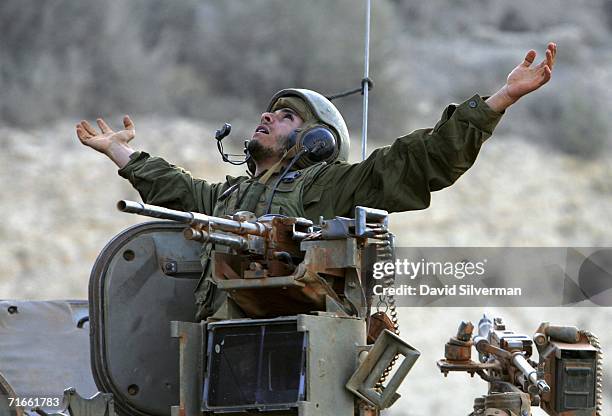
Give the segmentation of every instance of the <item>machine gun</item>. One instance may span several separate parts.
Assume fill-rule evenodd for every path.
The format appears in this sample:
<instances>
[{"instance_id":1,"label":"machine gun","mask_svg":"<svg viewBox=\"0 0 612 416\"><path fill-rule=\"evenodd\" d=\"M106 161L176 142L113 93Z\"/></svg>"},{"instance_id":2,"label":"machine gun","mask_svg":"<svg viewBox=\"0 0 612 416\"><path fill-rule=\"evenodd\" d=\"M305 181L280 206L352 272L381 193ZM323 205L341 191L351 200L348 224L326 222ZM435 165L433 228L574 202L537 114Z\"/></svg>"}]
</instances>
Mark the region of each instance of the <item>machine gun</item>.
<instances>
[{"instance_id":1,"label":"machine gun","mask_svg":"<svg viewBox=\"0 0 612 416\"><path fill-rule=\"evenodd\" d=\"M179 414L192 415L226 413L297 415L379 415L381 410L392 405L399 396L396 391L419 355L417 351L398 337L397 318L392 314L387 331L377 315L376 334L367 333L373 281L368 271L372 262L389 260L393 255L393 237L387 229L387 211L356 206L354 219L339 217L314 224L308 219L269 215L257 218L250 212L239 212L230 217L216 217L198 213L178 211L131 201L120 201L117 206L120 211L181 222L187 225L183 237L203 243L205 258L204 275L208 267L217 289L227 292L225 303L204 323L172 322L172 333L174 338L180 338L180 403L176 410ZM181 265L166 261L163 274L170 275ZM401 355L404 359L387 382L391 368ZM394 311L393 299L387 299L389 311ZM392 276L386 276L383 283L392 284Z\"/></svg>"},{"instance_id":2,"label":"machine gun","mask_svg":"<svg viewBox=\"0 0 612 416\"><path fill-rule=\"evenodd\" d=\"M593 334L568 326L555 326L545 322L540 325L532 339L524 335L507 330L501 318L491 319L485 315L479 322L477 334L472 337L474 327L471 322L461 322L456 336L451 338L445 345L445 357L436 364L446 377L450 371L466 371L472 376L476 374L489 383L488 394L475 399L473 416L486 416L498 414L500 410L508 411L513 416L531 416L531 406L539 406L550 416L601 416L602 396L602 364L601 351L598 340ZM535 362L531 360L534 342L538 351L539 361ZM471 361L472 345L479 354L479 362Z\"/></svg>"},{"instance_id":3,"label":"machine gun","mask_svg":"<svg viewBox=\"0 0 612 416\"><path fill-rule=\"evenodd\" d=\"M368 278L365 273L366 265L390 256L393 249L387 227L387 212L363 207L357 207L355 219L340 218L324 221L316 228L311 220L269 214L258 219L251 212L239 212L231 217L216 217L198 213L184 212L136 202L121 200L117 205L119 211L181 222L188 225L183 234L186 239L203 242L211 253L212 275L218 289L228 292L232 302L236 303L245 315L236 315L236 308L223 308L224 315L216 318L229 319L243 317L257 318L289 315L314 311L334 312L354 316L365 317L369 308L371 295L368 295Z\"/></svg>"}]
</instances>

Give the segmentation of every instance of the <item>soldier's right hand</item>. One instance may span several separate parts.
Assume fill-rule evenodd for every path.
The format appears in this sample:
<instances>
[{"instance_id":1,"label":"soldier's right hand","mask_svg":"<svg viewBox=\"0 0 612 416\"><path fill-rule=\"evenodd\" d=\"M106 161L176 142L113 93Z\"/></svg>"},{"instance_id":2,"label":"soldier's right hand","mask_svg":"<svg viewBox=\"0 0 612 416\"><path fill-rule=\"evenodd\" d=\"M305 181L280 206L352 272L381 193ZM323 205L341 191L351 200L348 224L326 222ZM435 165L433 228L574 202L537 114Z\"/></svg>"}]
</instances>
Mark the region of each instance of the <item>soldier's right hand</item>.
<instances>
[{"instance_id":1,"label":"soldier's right hand","mask_svg":"<svg viewBox=\"0 0 612 416\"><path fill-rule=\"evenodd\" d=\"M124 129L116 132L111 129L103 119L98 118L97 123L101 131L99 132L87 121L83 120L76 125L76 133L81 143L98 151L106 155L117 164L120 168L129 162L129 157L134 151L128 144L135 136L135 127L130 117L126 115L123 119Z\"/></svg>"}]
</instances>

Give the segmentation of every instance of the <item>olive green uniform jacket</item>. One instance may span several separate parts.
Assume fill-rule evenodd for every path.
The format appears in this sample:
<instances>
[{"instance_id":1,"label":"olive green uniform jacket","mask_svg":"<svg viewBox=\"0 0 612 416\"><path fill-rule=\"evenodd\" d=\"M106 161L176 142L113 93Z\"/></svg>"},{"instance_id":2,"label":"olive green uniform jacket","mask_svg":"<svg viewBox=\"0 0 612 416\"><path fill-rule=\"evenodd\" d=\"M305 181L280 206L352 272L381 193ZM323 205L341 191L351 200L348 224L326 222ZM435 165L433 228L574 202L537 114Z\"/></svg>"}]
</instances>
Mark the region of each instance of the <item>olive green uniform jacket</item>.
<instances>
[{"instance_id":1,"label":"olive green uniform jacket","mask_svg":"<svg viewBox=\"0 0 612 416\"><path fill-rule=\"evenodd\" d=\"M430 193L451 185L473 164L482 144L492 133L501 116L476 95L460 105L448 105L434 129L421 129L396 139L392 145L377 149L364 161L353 164L342 162L327 164L322 163L291 173L280 182L271 202L270 213L305 217L317 223L319 217L330 218L337 216L353 217L354 208L358 205L395 212L427 208L430 203ZM228 215L240 210L253 211L257 216L265 214L270 203L271 188L278 178L274 176L266 184L262 184L255 178L244 176L235 178L228 176L224 183L212 183L191 177L190 173L159 158L150 156L144 152L135 152L126 166L119 170L119 174L130 181L140 194L144 202L173 209L201 212L210 215ZM214 296L214 283L209 277L198 285L196 293L200 319L207 316L219 306L221 296ZM203 255L204 275L210 275L207 259L211 251L209 246Z\"/></svg>"}]
</instances>

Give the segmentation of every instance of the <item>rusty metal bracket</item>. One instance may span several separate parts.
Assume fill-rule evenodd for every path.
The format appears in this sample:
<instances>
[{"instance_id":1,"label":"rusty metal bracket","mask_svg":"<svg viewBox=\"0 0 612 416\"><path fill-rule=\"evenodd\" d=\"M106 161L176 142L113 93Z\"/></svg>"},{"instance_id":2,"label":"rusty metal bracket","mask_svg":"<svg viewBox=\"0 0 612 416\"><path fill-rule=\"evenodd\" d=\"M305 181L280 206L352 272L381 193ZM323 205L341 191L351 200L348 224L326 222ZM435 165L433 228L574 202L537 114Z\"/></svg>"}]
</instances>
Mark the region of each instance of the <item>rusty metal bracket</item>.
<instances>
[{"instance_id":1,"label":"rusty metal bracket","mask_svg":"<svg viewBox=\"0 0 612 416\"><path fill-rule=\"evenodd\" d=\"M392 405L399 397L396 391L420 355L419 351L415 349L389 330L385 330L379 337L364 360L359 366L347 383L346 388L360 398L379 409L384 409ZM396 372L384 388L378 390L376 386L383 373L397 354L403 355L404 359Z\"/></svg>"}]
</instances>

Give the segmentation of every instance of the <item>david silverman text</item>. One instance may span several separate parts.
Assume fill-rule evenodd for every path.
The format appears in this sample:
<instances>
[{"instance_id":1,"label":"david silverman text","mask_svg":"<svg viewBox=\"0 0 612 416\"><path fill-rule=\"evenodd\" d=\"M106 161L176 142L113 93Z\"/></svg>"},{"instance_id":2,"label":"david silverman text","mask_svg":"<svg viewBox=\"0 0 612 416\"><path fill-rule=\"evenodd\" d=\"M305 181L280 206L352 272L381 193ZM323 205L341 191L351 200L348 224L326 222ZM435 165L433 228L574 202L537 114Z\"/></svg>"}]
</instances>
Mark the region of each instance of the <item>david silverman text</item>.
<instances>
[{"instance_id":1,"label":"david silverman text","mask_svg":"<svg viewBox=\"0 0 612 416\"><path fill-rule=\"evenodd\" d=\"M373 291L375 295L406 296L462 296L522 296L522 288L516 287L480 287L468 284L458 285L444 285L444 287L433 287L423 284L417 286L407 285L406 284L398 286L384 287L382 284L373 286Z\"/></svg>"}]
</instances>

